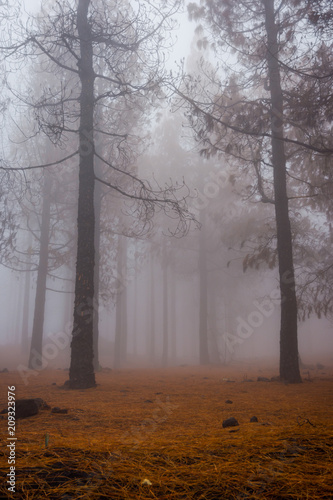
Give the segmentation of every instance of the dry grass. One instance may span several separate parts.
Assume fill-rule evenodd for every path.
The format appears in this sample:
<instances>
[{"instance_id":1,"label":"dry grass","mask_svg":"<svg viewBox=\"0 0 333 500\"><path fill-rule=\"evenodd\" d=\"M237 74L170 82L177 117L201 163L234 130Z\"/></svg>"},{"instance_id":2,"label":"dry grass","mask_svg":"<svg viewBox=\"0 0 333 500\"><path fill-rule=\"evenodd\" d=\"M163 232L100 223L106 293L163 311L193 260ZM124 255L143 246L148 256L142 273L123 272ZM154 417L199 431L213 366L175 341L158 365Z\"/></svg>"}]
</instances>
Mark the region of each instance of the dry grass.
<instances>
[{"instance_id":1,"label":"dry grass","mask_svg":"<svg viewBox=\"0 0 333 500\"><path fill-rule=\"evenodd\" d=\"M84 391L70 391L60 387L66 379L66 372L50 370L29 379L29 385L25 386L17 373L1 373L1 408L6 407L6 385L16 385L16 397L42 397L49 405L70 409L67 415L52 414L49 410L41 410L36 416L18 421L16 432L16 498L25 499L208 499L299 499L320 500L333 498L333 372L306 380L301 385L285 385L278 382L257 382L257 375L270 377L275 374L268 370L220 367L199 368L179 367L166 370L104 371L97 374L98 388ZM1 436L1 471L4 478L9 468L7 461L7 419L0 420ZM222 429L222 421L231 416L237 417L240 426ZM0 490L0 498L7 498L7 488L4 482ZM250 417L256 415L259 423L250 423ZM49 438L47 448L45 440L46 433ZM141 484L146 478L151 484ZM229 398L233 404L224 403Z\"/></svg>"}]
</instances>

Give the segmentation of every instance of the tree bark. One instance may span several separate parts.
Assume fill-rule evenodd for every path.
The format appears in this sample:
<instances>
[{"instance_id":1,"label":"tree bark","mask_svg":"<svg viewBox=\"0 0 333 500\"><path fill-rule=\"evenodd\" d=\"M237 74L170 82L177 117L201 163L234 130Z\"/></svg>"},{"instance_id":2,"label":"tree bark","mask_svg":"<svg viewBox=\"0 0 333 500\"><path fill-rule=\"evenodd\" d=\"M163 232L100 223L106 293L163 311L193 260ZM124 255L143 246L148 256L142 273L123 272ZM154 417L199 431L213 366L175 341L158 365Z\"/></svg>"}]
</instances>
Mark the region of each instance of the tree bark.
<instances>
[{"instance_id":1,"label":"tree bark","mask_svg":"<svg viewBox=\"0 0 333 500\"><path fill-rule=\"evenodd\" d=\"M115 334L114 357L114 366L116 370L122 367L126 359L127 345L127 320L126 316L127 312L127 305L126 303L127 299L126 280L123 282L124 277L126 277L126 272L125 268L126 264L126 259L127 247L123 236L119 234L118 237L117 274L117 278L119 281L119 288L116 299L116 319Z\"/></svg>"},{"instance_id":2,"label":"tree bark","mask_svg":"<svg viewBox=\"0 0 333 500\"><path fill-rule=\"evenodd\" d=\"M162 279L163 283L163 335L162 358L162 362L163 366L167 366L168 360L169 341L168 336L169 332L168 323L168 272L167 252L165 244L163 247L163 271L162 269L163 275Z\"/></svg>"},{"instance_id":3,"label":"tree bark","mask_svg":"<svg viewBox=\"0 0 333 500\"><path fill-rule=\"evenodd\" d=\"M95 228L94 235L95 255L94 280L94 300L93 323L93 351L94 355L93 362L95 371L99 371L101 368L99 361L99 353L98 349L99 337L99 297L100 265L100 239L101 217L101 211L102 195L101 184L97 183L95 186L94 200L95 218Z\"/></svg>"},{"instance_id":4,"label":"tree bark","mask_svg":"<svg viewBox=\"0 0 333 500\"><path fill-rule=\"evenodd\" d=\"M200 239L199 246L199 323L199 358L201 366L210 362L208 346L208 334L207 330L208 316L207 283L207 261L206 242L205 219L204 209L202 209L200 213L200 223L202 224L199 239Z\"/></svg>"},{"instance_id":5,"label":"tree bark","mask_svg":"<svg viewBox=\"0 0 333 500\"><path fill-rule=\"evenodd\" d=\"M43 368L42 349L46 294L46 286L48 266L48 253L50 222L50 206L51 180L47 171L45 171L44 176L42 214L40 234L40 245L38 269L37 273L36 296L35 300L33 324L32 335L28 365L30 369L39 369Z\"/></svg>"},{"instance_id":6,"label":"tree bark","mask_svg":"<svg viewBox=\"0 0 333 500\"><path fill-rule=\"evenodd\" d=\"M94 213L94 141L93 137L94 117L94 82L95 76L93 68L93 52L91 28L88 18L88 11L91 0L79 0L77 11L77 25L80 42L80 59L78 63L81 92L79 101L80 107L79 150L79 190L77 226L78 230L78 237L75 288L75 296L73 326L73 333L71 345L71 362L69 374L69 387L73 389L82 389L96 386L93 362L93 311L94 289L94 262L95 258L94 239L95 218Z\"/></svg>"},{"instance_id":7,"label":"tree bark","mask_svg":"<svg viewBox=\"0 0 333 500\"><path fill-rule=\"evenodd\" d=\"M149 288L150 299L148 303L149 337L148 341L148 345L149 359L153 364L155 357L155 283L154 262L153 255L151 252L150 259L150 290Z\"/></svg>"},{"instance_id":8,"label":"tree bark","mask_svg":"<svg viewBox=\"0 0 333 500\"><path fill-rule=\"evenodd\" d=\"M176 363L177 357L177 337L176 333L177 321L176 311L177 299L177 290L176 275L174 271L171 276L170 285L170 320L171 318L170 325L170 345L171 343L170 355L172 363Z\"/></svg>"},{"instance_id":9,"label":"tree bark","mask_svg":"<svg viewBox=\"0 0 333 500\"><path fill-rule=\"evenodd\" d=\"M122 241L122 276L124 280L122 295L121 304L122 325L121 344L121 362L123 366L126 363L127 359L128 332L127 309L128 289L127 288L128 284L127 279L127 245L128 247L127 237L121 235Z\"/></svg>"},{"instance_id":10,"label":"tree bark","mask_svg":"<svg viewBox=\"0 0 333 500\"><path fill-rule=\"evenodd\" d=\"M133 354L136 359L137 355L137 336L138 334L137 330L138 317L137 319L138 301L138 273L137 269L138 269L137 247L136 241L135 243L135 262L134 267L135 271L134 282L134 291L133 312Z\"/></svg>"},{"instance_id":11,"label":"tree bark","mask_svg":"<svg viewBox=\"0 0 333 500\"><path fill-rule=\"evenodd\" d=\"M272 158L274 178L274 192L277 235L277 245L279 268L279 275L281 298L280 354L280 378L291 383L301 382L299 367L297 332L297 305L293 259L292 236L289 214L286 175L286 162L283 123L283 100L279 64L278 27L275 22L274 0L264 0L265 14L265 23L267 35L267 55L268 71L271 100L271 108Z\"/></svg>"},{"instance_id":12,"label":"tree bark","mask_svg":"<svg viewBox=\"0 0 333 500\"><path fill-rule=\"evenodd\" d=\"M21 352L26 353L29 348L29 326L30 320L29 316L30 302L30 291L31 273L30 269L31 265L31 256L32 248L31 250L32 240L32 236L29 231L28 242L28 269L25 274L24 295L23 309L22 318L21 343Z\"/></svg>"},{"instance_id":13,"label":"tree bark","mask_svg":"<svg viewBox=\"0 0 333 500\"><path fill-rule=\"evenodd\" d=\"M210 305L209 322L209 333L210 331L209 340L209 344L210 350L209 348L210 358L213 364L221 364L220 354L219 349L217 338L217 329L218 331L217 324L217 301L215 293L211 297L210 295L209 301Z\"/></svg>"}]
</instances>

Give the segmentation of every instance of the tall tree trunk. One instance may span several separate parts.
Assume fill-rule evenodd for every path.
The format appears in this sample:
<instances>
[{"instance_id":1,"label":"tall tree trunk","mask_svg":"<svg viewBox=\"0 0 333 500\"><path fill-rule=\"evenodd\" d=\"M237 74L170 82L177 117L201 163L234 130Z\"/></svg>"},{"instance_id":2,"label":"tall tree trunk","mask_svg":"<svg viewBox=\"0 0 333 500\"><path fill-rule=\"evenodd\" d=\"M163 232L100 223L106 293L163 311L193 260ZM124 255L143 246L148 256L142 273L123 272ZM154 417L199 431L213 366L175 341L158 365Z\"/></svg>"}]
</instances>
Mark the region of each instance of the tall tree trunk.
<instances>
[{"instance_id":1,"label":"tall tree trunk","mask_svg":"<svg viewBox=\"0 0 333 500\"><path fill-rule=\"evenodd\" d=\"M94 82L95 76L93 68L93 52L91 28L88 18L88 11L91 0L79 0L77 10L77 25L80 42L80 58L78 65L81 88L80 101L79 154L79 191L77 227L78 233L75 287L75 297L73 321L73 330L71 346L71 361L69 375L69 387L75 389L89 388L96 386L93 362L93 312L94 290L94 262L95 258L94 239L95 220L94 215L94 141L93 137L94 127Z\"/></svg>"},{"instance_id":2,"label":"tall tree trunk","mask_svg":"<svg viewBox=\"0 0 333 500\"><path fill-rule=\"evenodd\" d=\"M48 266L48 249L49 241L50 219L50 206L51 180L47 171L45 171L44 176L42 214L40 234L40 241L39 260L37 274L36 294L34 312L32 335L28 366L32 369L39 369L43 366L42 357L42 353L43 333L45 310L46 290L46 286Z\"/></svg>"},{"instance_id":3,"label":"tall tree trunk","mask_svg":"<svg viewBox=\"0 0 333 500\"><path fill-rule=\"evenodd\" d=\"M94 300L93 323L93 351L94 355L93 362L95 371L99 371L100 369L98 345L99 341L99 292L100 270L100 238L101 216L102 191L100 182L95 185L94 201L95 215L95 232L94 236L95 252L94 284Z\"/></svg>"},{"instance_id":4,"label":"tall tree trunk","mask_svg":"<svg viewBox=\"0 0 333 500\"><path fill-rule=\"evenodd\" d=\"M22 273L20 273L18 285L19 285L19 290L15 297L16 308L17 312L15 316L15 319L13 333L11 339L14 344L18 344L20 341L20 334L22 322L22 315L21 313L23 309L24 297L24 287L22 286L23 282L23 277Z\"/></svg>"},{"instance_id":5,"label":"tall tree trunk","mask_svg":"<svg viewBox=\"0 0 333 500\"><path fill-rule=\"evenodd\" d=\"M137 244L135 241L135 261L134 268L135 272L134 281L134 289L133 312L133 356L136 357L137 355L137 339L138 331L137 326L138 320L137 316L138 304L138 267L137 248Z\"/></svg>"},{"instance_id":6,"label":"tall tree trunk","mask_svg":"<svg viewBox=\"0 0 333 500\"><path fill-rule=\"evenodd\" d=\"M121 362L123 366L126 363L127 359L128 329L127 312L127 305L128 293L127 286L128 288L127 273L127 237L122 236L122 272L121 276L125 279L123 287L121 305L122 324L121 343Z\"/></svg>"},{"instance_id":7,"label":"tall tree trunk","mask_svg":"<svg viewBox=\"0 0 333 500\"><path fill-rule=\"evenodd\" d=\"M176 275L174 271L171 276L172 276L170 286L170 302L171 300L170 309L171 327L170 329L171 357L173 363L176 363L177 357L177 337L176 333L177 323L176 309L177 299L177 290Z\"/></svg>"},{"instance_id":8,"label":"tall tree trunk","mask_svg":"<svg viewBox=\"0 0 333 500\"><path fill-rule=\"evenodd\" d=\"M154 260L151 252L150 261L150 289L149 291L150 299L148 302L148 306L149 312L148 310L149 330L149 341L148 339L149 345L148 347L149 351L149 357L151 362L153 362L155 357L155 281L154 264Z\"/></svg>"},{"instance_id":9,"label":"tall tree trunk","mask_svg":"<svg viewBox=\"0 0 333 500\"><path fill-rule=\"evenodd\" d=\"M201 228L199 238L200 239L199 246L199 301L200 299L199 308L199 355L200 365L209 364L210 361L208 347L208 316L207 283L207 259L206 242L205 219L205 213L203 208L200 213L200 218Z\"/></svg>"},{"instance_id":10,"label":"tall tree trunk","mask_svg":"<svg viewBox=\"0 0 333 500\"><path fill-rule=\"evenodd\" d=\"M217 338L218 333L217 320L217 300L215 294L210 297L209 326L210 336L209 334L210 354L210 358L213 364L221 364L220 354L219 349Z\"/></svg>"},{"instance_id":11,"label":"tall tree trunk","mask_svg":"<svg viewBox=\"0 0 333 500\"><path fill-rule=\"evenodd\" d=\"M169 344L168 333L169 335L168 326L168 268L166 244L163 247L163 279L162 277L163 285L163 335L162 358L162 362L163 366L167 366L168 360L168 352Z\"/></svg>"},{"instance_id":12,"label":"tall tree trunk","mask_svg":"<svg viewBox=\"0 0 333 500\"><path fill-rule=\"evenodd\" d=\"M30 297L30 289L31 273L30 269L25 273L24 296L22 319L21 344L22 353L26 353L29 348L29 319ZM31 233L29 233L28 242L28 269L31 265L31 252L32 238Z\"/></svg>"},{"instance_id":13,"label":"tall tree trunk","mask_svg":"<svg viewBox=\"0 0 333 500\"><path fill-rule=\"evenodd\" d=\"M267 38L267 57L271 102L272 164L273 162L275 208L277 232L277 244L281 298L280 355L280 378L293 384L301 381L299 368L297 331L297 305L293 259L292 236L289 214L286 175L286 164L283 123L283 98L280 75L279 62L278 27L275 22L274 0L264 0Z\"/></svg>"},{"instance_id":14,"label":"tall tree trunk","mask_svg":"<svg viewBox=\"0 0 333 500\"><path fill-rule=\"evenodd\" d=\"M127 298L126 282L125 284L121 281L126 275L125 269L126 263L126 254L125 256L126 246L123 235L118 235L117 270L117 276L120 281L120 284L116 299L116 317L115 334L114 357L114 366L117 370L122 367L126 357L127 341L127 320L126 316L127 312L126 302Z\"/></svg>"}]
</instances>

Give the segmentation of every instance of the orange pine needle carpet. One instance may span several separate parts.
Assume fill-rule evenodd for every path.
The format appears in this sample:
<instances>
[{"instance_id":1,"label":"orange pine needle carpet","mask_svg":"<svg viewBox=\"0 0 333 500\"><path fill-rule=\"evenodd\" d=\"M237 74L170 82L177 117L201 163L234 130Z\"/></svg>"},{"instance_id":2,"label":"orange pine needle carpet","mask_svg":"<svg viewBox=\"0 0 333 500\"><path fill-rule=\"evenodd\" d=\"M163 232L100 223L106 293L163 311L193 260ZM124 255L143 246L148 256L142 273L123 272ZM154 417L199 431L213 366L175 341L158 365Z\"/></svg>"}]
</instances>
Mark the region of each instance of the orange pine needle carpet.
<instances>
[{"instance_id":1,"label":"orange pine needle carpet","mask_svg":"<svg viewBox=\"0 0 333 500\"><path fill-rule=\"evenodd\" d=\"M241 366L225 367L195 367L185 366L170 369L116 371L105 369L95 375L98 385L95 389L73 391L61 387L68 375L64 370L48 370L30 378L26 386L17 372L0 373L1 389L0 410L7 407L7 386L16 385L16 398L42 398L52 407L68 409L68 414L53 413L48 409L40 409L37 415L16 421L16 494L8 492L6 478L9 471L7 419L5 414L0 421L1 437L0 462L3 481L0 490L0 498L39 499L131 499L135 500L154 499L238 499L321 499L333 499L333 369L303 373L303 384L287 385L277 381L257 381L258 376L269 377L276 374L272 370ZM237 418L238 426L223 428L221 423L229 417ZM254 415L259 422L249 422Z\"/></svg>"}]
</instances>

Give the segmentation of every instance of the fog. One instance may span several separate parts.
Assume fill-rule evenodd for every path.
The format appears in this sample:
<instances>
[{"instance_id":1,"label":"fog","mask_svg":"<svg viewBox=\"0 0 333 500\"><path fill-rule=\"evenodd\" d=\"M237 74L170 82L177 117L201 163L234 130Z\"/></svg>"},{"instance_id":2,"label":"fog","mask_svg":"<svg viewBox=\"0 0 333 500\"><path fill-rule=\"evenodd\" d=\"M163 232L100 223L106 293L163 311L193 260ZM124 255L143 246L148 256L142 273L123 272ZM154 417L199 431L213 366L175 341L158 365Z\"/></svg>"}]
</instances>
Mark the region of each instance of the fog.
<instances>
[{"instance_id":1,"label":"fog","mask_svg":"<svg viewBox=\"0 0 333 500\"><path fill-rule=\"evenodd\" d=\"M231 364L238 361L255 364L268 360L277 365L279 349L279 308L277 303L273 312L267 305L267 298L272 290L276 288L276 283L268 276L264 282L254 274L250 276L234 273L229 267L228 272L220 272L221 285L218 290L211 289L209 293L215 309L208 317L208 326L212 363ZM141 267L126 277L127 297L127 356L122 368L163 366L163 271L159 262L155 258L152 266L150 262L144 262ZM199 280L195 269L189 270L187 274L182 274L179 268L168 270L169 292L168 333L170 341L167 366L177 366L183 364L199 365ZM27 326L22 324L22 306L25 274L16 276L8 271L2 271L3 287L1 291L1 368L24 370L27 366L28 347L22 344L22 335ZM64 313L72 304L73 298L48 291L46 298L46 312L44 326L44 368L69 368L70 348L71 326L65 320ZM324 319L311 318L299 324L299 350L303 362L311 365L332 363L333 340L331 321ZM115 306L111 304L100 307L100 362L102 367L114 368ZM34 276L31 281L28 331L31 336L35 289ZM152 334L152 313L154 317L154 330ZM150 346L154 337L154 353ZM151 293L152 285L154 289L153 303ZM235 291L230 293L231 285ZM182 264L175 262L175 266Z\"/></svg>"},{"instance_id":2,"label":"fog","mask_svg":"<svg viewBox=\"0 0 333 500\"><path fill-rule=\"evenodd\" d=\"M176 100L170 98L145 114L127 109L115 130L129 135L127 150L118 143L102 143L96 133L97 146L116 158L116 167L158 186L176 186L176 195L185 200L191 215L183 235L178 234L179 220L171 210L158 209L151 219L143 217L138 208L104 185L95 188L95 216L98 221L95 237L95 271L100 271L94 288L99 290L93 304L98 323L98 353L100 368L118 369L205 364L228 365L241 362L256 365L266 360L278 368L279 358L281 301L275 249L275 226L273 205L260 202L254 170L240 165L238 156L203 155L184 111ZM28 173L16 181L20 184L16 200L11 187L7 198L15 219L15 236L1 260L0 321L1 369L19 370L25 380L31 369L39 373L48 368L69 369L73 320L77 230L78 164L68 162L57 169ZM333 364L332 317L314 310L309 313L309 296L304 289L320 256L315 247L311 256L304 251L295 250L300 316L298 330L299 356L304 366ZM55 159L59 151L70 151L68 138L58 146L40 135L32 147L24 140L21 125L11 129L5 149L10 150L12 158L24 158L30 165ZM176 71L182 58L187 58L186 68L194 68L202 54L194 45L193 26L186 22L187 13L177 16L180 26L174 34L174 41L166 58L168 70ZM294 205L292 229L294 235L304 237L304 248L317 238L310 228L321 227L323 238L327 238L326 216L321 211L311 213ZM34 322L42 322L43 348L41 357L37 352L28 369ZM44 295L37 294L37 283L43 256L46 260ZM104 165L96 161L95 170L111 182ZM46 226L46 250L41 251L44 222ZM104 126L107 122L102 110L98 118ZM126 186L126 181L117 179L117 188ZM56 75L50 75L50 86L55 85ZM271 184L272 174L268 173L267 185ZM27 178L29 189L21 188ZM78 88L70 84L73 96ZM202 341L208 350L205 355L202 350ZM264 256L262 249L267 247L269 251Z\"/></svg>"},{"instance_id":3,"label":"fog","mask_svg":"<svg viewBox=\"0 0 333 500\"><path fill-rule=\"evenodd\" d=\"M153 146L139 160L138 167L143 177L158 176L161 183L170 176L176 180L184 177L192 194L189 201L202 225L199 229L194 224L186 236L175 238L168 233L176 222L161 213L156 215L149 233L136 235L130 217L126 217L122 210L122 254L119 268L119 237L118 230L110 237L108 232L110 221L107 216L110 201L106 190L101 218L100 267L100 301L95 306L99 313L99 360L101 367L122 369L140 367L178 366L184 364L195 365L200 363L200 315L205 314L199 306L204 293L207 303L207 317L206 330L210 364L228 365L239 362L259 364L266 360L278 367L279 351L280 307L277 270L261 266L244 270L244 259L250 250L247 244L240 246L241 241L260 237L262 227L271 216L271 208L264 209L257 204L248 209L247 203L227 180L227 176L213 177L219 167L218 160L201 160L193 149L187 149L184 139L175 148L182 119L167 115L156 127ZM14 272L2 267L1 312L1 368L16 369L26 378L28 371L28 357L35 311L37 271ZM36 356L35 369L39 372L47 368L68 368L70 363L70 345L72 330L72 311L74 307L72 258L69 254L69 263L51 271L46 283L45 316L43 330L43 359L41 364ZM312 316L299 323L299 352L304 365L332 364L333 341L331 320ZM115 360L116 314L122 317L121 335L126 336L126 351L121 360ZM49 251L60 243L57 239L50 243ZM156 150L159 156L158 172L156 168ZM62 192L66 190L59 180ZM33 258L37 263L38 253ZM24 314L24 303L28 309ZM201 239L204 235L204 247Z\"/></svg>"}]
</instances>

